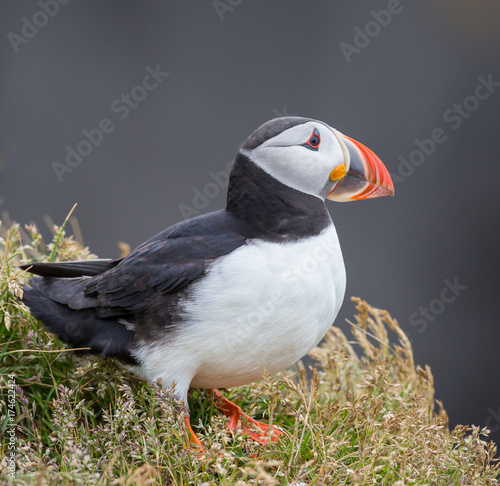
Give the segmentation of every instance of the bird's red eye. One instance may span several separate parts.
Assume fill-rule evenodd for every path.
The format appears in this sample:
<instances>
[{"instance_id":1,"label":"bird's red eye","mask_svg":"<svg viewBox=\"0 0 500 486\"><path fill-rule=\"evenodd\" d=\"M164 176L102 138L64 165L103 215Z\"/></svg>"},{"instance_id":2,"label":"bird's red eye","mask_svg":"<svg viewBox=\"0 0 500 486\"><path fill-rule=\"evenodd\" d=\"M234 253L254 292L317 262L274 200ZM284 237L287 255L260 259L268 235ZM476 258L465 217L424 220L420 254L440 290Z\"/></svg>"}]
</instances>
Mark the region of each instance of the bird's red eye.
<instances>
[{"instance_id":1,"label":"bird's red eye","mask_svg":"<svg viewBox=\"0 0 500 486\"><path fill-rule=\"evenodd\" d=\"M319 146L321 142L319 131L315 128L312 134L309 139L303 146L311 150L317 151Z\"/></svg>"}]
</instances>

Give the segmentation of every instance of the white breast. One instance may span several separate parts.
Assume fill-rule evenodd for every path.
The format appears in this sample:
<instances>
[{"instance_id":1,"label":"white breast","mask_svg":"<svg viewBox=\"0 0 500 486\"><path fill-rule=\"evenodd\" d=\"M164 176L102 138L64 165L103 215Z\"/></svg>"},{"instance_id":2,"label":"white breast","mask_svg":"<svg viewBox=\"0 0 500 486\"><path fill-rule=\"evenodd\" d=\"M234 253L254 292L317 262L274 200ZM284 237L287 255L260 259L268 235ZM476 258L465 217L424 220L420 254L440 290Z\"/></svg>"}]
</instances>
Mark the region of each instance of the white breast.
<instances>
[{"instance_id":1,"label":"white breast","mask_svg":"<svg viewBox=\"0 0 500 486\"><path fill-rule=\"evenodd\" d=\"M286 368L301 358L321 340L337 315L343 300L346 283L344 264L335 228L332 224L318 236L294 243L270 243L254 240L215 262L205 277L193 284L189 299L184 303L183 317L186 321L173 339L137 354L143 363L143 376L153 380L161 376L165 384L170 385L174 380L178 385L178 394L189 386L205 388L238 386L261 379L264 369L273 374Z\"/></svg>"}]
</instances>

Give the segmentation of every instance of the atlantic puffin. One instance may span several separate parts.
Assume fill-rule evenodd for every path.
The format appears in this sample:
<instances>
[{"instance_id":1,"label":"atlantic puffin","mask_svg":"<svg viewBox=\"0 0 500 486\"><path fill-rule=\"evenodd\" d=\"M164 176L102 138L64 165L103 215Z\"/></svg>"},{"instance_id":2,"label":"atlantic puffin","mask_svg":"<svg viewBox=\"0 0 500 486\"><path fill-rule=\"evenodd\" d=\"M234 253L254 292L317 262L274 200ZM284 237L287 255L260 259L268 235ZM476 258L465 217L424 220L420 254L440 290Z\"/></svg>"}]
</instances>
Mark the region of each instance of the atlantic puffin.
<instances>
[{"instance_id":1,"label":"atlantic puffin","mask_svg":"<svg viewBox=\"0 0 500 486\"><path fill-rule=\"evenodd\" d=\"M116 358L142 378L155 382L160 377L164 386L172 387L176 397L184 403L184 420L192 442L202 451L202 444L190 426L187 396L190 388L211 389L216 406L229 417L228 429L236 429L240 421L251 438L262 443L277 440L284 432L251 419L237 405L222 397L216 388L228 388L251 383L260 379L265 371L274 374L292 365L319 343L335 320L343 301L346 285L345 267L335 227L325 204L325 199L341 202L366 199L395 194L391 178L383 163L371 150L321 121L302 117L281 117L266 122L251 134L241 146L231 168L225 208L175 224L143 243L124 258L54 263L30 263L20 267L36 275L25 288L23 300L33 315L65 343L76 348L89 348L89 353Z\"/></svg>"}]
</instances>

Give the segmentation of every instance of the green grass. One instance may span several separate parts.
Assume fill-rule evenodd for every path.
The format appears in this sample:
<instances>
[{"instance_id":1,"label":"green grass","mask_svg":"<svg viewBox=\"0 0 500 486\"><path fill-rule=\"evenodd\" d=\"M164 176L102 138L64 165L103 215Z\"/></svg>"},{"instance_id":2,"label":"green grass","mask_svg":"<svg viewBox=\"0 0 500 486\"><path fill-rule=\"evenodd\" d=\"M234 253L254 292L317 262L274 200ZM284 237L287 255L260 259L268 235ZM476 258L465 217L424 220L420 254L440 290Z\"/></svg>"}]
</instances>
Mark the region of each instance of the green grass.
<instances>
[{"instance_id":1,"label":"green grass","mask_svg":"<svg viewBox=\"0 0 500 486\"><path fill-rule=\"evenodd\" d=\"M271 420L286 432L280 443L261 447L242 435L227 436L225 421L202 391L195 391L190 398L191 420L206 449L204 456L186 447L186 437L178 407L169 390L142 381L120 368L116 361L77 357L42 327L16 298L29 277L16 267L21 261L86 259L95 257L60 228L55 229L53 242L45 246L34 226L25 231L15 224L8 228L0 226L0 303L1 439L0 484L129 485L243 485L248 484L367 485L500 485L495 445L487 440L487 430L462 425L449 432L447 416L441 404L435 402L431 369L415 366L410 342L388 312L373 308L357 298L352 341L333 326L322 345L310 352L319 364L307 374L301 364L277 377L264 376L262 382L222 392L256 419ZM9 477L9 447L14 444L16 477ZM9 375L15 380L15 400L9 382Z\"/></svg>"}]
</instances>

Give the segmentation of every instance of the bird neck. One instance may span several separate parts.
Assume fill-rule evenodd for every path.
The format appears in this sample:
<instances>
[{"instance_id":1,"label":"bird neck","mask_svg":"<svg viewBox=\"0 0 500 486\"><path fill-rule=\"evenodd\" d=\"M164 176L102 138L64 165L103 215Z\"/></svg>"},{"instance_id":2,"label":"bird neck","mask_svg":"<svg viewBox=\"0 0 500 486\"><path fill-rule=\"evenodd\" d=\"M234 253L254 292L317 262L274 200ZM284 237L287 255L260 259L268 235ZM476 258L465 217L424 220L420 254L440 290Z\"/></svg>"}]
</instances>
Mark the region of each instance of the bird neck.
<instances>
[{"instance_id":1,"label":"bird neck","mask_svg":"<svg viewBox=\"0 0 500 486\"><path fill-rule=\"evenodd\" d=\"M226 208L228 212L254 229L257 235L280 240L294 240L319 234L322 230L333 223L323 200L313 196L299 191L283 184L274 178L259 167L246 156L239 153L235 161L230 175Z\"/></svg>"}]
</instances>

